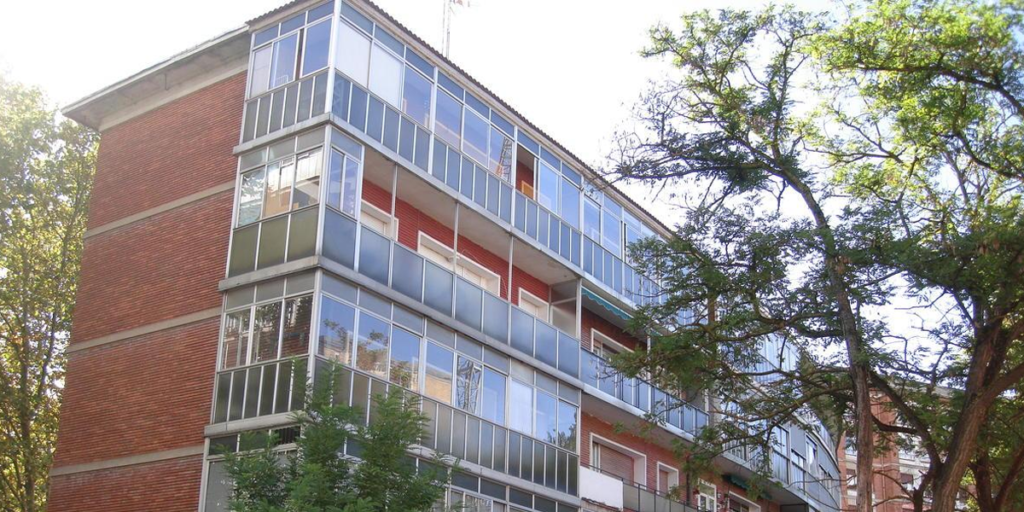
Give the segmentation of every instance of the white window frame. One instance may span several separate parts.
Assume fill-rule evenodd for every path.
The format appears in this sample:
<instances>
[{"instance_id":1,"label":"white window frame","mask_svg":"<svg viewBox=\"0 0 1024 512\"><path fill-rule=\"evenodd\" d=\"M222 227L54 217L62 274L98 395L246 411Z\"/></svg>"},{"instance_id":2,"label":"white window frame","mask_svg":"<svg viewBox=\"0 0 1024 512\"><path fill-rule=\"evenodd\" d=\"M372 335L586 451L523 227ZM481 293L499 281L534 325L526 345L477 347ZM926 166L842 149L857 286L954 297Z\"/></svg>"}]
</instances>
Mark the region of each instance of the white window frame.
<instances>
[{"instance_id":1,"label":"white window frame","mask_svg":"<svg viewBox=\"0 0 1024 512\"><path fill-rule=\"evenodd\" d=\"M538 309L543 311L543 316L533 315L537 318L548 323L550 316L551 307L550 303L531 293L522 288L519 288L519 292L518 303L520 308L529 313L526 309L522 307L523 303L525 302L530 304Z\"/></svg>"},{"instance_id":2,"label":"white window frame","mask_svg":"<svg viewBox=\"0 0 1024 512\"><path fill-rule=\"evenodd\" d=\"M745 506L749 509L749 512L760 512L761 507L755 503L730 491L728 494L728 498L730 502L734 500ZM731 510L731 503L730 504L730 512Z\"/></svg>"},{"instance_id":3,"label":"white window frame","mask_svg":"<svg viewBox=\"0 0 1024 512\"><path fill-rule=\"evenodd\" d=\"M418 238L418 248L424 247L441 255L447 259L449 263L444 267L459 276L466 277L463 272L467 271L481 276L486 282L485 290L496 296L500 294L501 280L499 275L462 254L457 254L454 249L429 236L425 232L420 232ZM428 257L434 264L438 262Z\"/></svg>"},{"instance_id":4,"label":"white window frame","mask_svg":"<svg viewBox=\"0 0 1024 512\"><path fill-rule=\"evenodd\" d=\"M394 216L388 213L365 200L362 200L360 216L360 224L369 228L390 239L397 240L398 228L399 220ZM363 221L367 216L384 224L387 232L382 233L373 226L367 224Z\"/></svg>"},{"instance_id":5,"label":"white window frame","mask_svg":"<svg viewBox=\"0 0 1024 512\"><path fill-rule=\"evenodd\" d=\"M594 449L595 445L604 445L610 448L624 453L632 457L633 461L633 483L643 486L647 486L646 455L640 452L601 436L591 433L590 444L592 457L599 451ZM600 467L598 460L591 460L591 465L598 468Z\"/></svg>"},{"instance_id":6,"label":"white window frame","mask_svg":"<svg viewBox=\"0 0 1024 512\"><path fill-rule=\"evenodd\" d=\"M665 464L659 461L656 466L658 472L657 485L657 491L663 493L667 493L671 488L680 486L680 475L679 470L671 466ZM660 473L663 469L669 473L669 481L667 484L668 488L664 489L661 489Z\"/></svg>"},{"instance_id":7,"label":"white window frame","mask_svg":"<svg viewBox=\"0 0 1024 512\"><path fill-rule=\"evenodd\" d=\"M717 512L718 507L717 496L717 485L703 479L698 479L697 486L697 508L702 511L713 511ZM701 498L704 498L705 502L710 504L710 506L701 507ZM710 495L704 492L705 488L712 490Z\"/></svg>"},{"instance_id":8,"label":"white window frame","mask_svg":"<svg viewBox=\"0 0 1024 512\"><path fill-rule=\"evenodd\" d=\"M615 350L615 353L623 353L632 352L632 351L609 336L601 332L594 328L591 328L591 345L594 352L601 357L608 358L604 347L609 346ZM596 350L599 341L600 342L601 350L600 351Z\"/></svg>"}]
</instances>

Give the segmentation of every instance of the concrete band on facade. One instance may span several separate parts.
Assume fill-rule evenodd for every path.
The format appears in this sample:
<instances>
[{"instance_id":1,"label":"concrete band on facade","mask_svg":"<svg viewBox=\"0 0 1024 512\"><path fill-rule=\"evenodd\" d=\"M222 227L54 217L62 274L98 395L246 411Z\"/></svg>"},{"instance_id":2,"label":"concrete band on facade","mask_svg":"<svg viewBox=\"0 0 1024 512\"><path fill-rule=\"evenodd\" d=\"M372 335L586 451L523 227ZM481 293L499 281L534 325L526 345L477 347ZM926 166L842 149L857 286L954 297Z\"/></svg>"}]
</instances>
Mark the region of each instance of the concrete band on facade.
<instances>
[{"instance_id":1,"label":"concrete band on facade","mask_svg":"<svg viewBox=\"0 0 1024 512\"><path fill-rule=\"evenodd\" d=\"M49 476L54 477L121 467L137 465L174 459L204 454L204 445L193 446L162 451L122 457L87 463L52 468Z\"/></svg>"},{"instance_id":2,"label":"concrete band on facade","mask_svg":"<svg viewBox=\"0 0 1024 512\"><path fill-rule=\"evenodd\" d=\"M171 329L214 318L219 317L221 313L221 308L213 308L182 316L162 321L140 327L85 341L70 343L67 349L68 354L72 355L77 352L117 342L122 341L165 330Z\"/></svg>"},{"instance_id":3,"label":"concrete band on facade","mask_svg":"<svg viewBox=\"0 0 1024 512\"><path fill-rule=\"evenodd\" d=\"M87 230L84 236L87 239L136 223L157 215L185 206L226 191L232 190L235 186L235 182L231 181L190 195L112 222Z\"/></svg>"}]
</instances>

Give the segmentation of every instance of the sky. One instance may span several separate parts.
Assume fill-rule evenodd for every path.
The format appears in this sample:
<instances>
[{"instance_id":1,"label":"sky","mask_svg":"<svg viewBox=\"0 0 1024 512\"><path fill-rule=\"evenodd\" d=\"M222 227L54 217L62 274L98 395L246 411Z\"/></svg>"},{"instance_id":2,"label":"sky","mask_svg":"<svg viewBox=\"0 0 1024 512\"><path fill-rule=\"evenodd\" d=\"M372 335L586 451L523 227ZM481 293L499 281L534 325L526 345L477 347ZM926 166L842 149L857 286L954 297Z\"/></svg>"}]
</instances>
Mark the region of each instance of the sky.
<instances>
[{"instance_id":1,"label":"sky","mask_svg":"<svg viewBox=\"0 0 1024 512\"><path fill-rule=\"evenodd\" d=\"M755 9L764 5L764 0L632 0L628 3L603 0L468 0L470 6L455 8L449 58L592 167L602 167L616 128L625 124L633 106L650 81L668 78L673 71L665 62L641 59L638 52L648 41L648 29L660 23L678 27L680 14L706 8ZM17 81L41 87L56 106L64 106L213 37L243 25L245 21L280 6L288 0L179 0L169 3L116 0L49 0L45 2L5 0L0 19L0 71ZM435 48L440 48L444 0L376 0L380 6ZM625 186L626 191L668 225L678 220L678 212L637 186ZM821 8L821 3L802 0L803 7Z\"/></svg>"},{"instance_id":2,"label":"sky","mask_svg":"<svg viewBox=\"0 0 1024 512\"><path fill-rule=\"evenodd\" d=\"M648 80L665 76L667 64L643 60L637 53L647 42L647 29L658 23L676 23L683 11L726 6L753 8L762 4L761 0L633 0L629 3L600 0L469 0L469 7L456 7L449 57L487 87L589 164L599 164L607 154L612 133L625 119ZM0 25L0 69L17 81L40 86L55 104L62 106L231 29L282 4L287 0L179 0L167 3L113 0L51 0L44 2L6 0ZM378 0L378 4L430 44L440 48L443 0Z\"/></svg>"}]
</instances>

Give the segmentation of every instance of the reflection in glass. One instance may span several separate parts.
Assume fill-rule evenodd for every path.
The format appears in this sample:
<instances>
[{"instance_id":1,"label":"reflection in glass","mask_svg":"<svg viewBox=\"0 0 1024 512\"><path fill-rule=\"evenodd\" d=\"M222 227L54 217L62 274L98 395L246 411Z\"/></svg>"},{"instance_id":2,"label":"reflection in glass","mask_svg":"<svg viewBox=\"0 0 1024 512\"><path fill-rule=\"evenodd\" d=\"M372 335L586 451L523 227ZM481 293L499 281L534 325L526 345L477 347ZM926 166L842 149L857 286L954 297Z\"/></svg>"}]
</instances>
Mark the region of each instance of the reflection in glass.
<instances>
[{"instance_id":1,"label":"reflection in glass","mask_svg":"<svg viewBox=\"0 0 1024 512\"><path fill-rule=\"evenodd\" d=\"M276 359L278 351L278 343L280 335L281 305L280 301L272 303L257 306L255 312L256 359L255 362L259 362Z\"/></svg>"},{"instance_id":2,"label":"reflection in glass","mask_svg":"<svg viewBox=\"0 0 1024 512\"><path fill-rule=\"evenodd\" d=\"M246 364L249 347L249 336L250 308L245 310L231 313L225 316L224 325L222 363L222 369L227 369Z\"/></svg>"},{"instance_id":3,"label":"reflection in glass","mask_svg":"<svg viewBox=\"0 0 1024 512\"><path fill-rule=\"evenodd\" d=\"M577 408L573 405L560 400L558 404L557 437L557 445L565 449L576 450L577 423Z\"/></svg>"},{"instance_id":4,"label":"reflection in glass","mask_svg":"<svg viewBox=\"0 0 1024 512\"><path fill-rule=\"evenodd\" d=\"M541 161L539 176L538 198L538 202L547 209L552 212L558 212L558 201L559 177L558 173L554 170L545 162Z\"/></svg>"},{"instance_id":5,"label":"reflection in glass","mask_svg":"<svg viewBox=\"0 0 1024 512\"><path fill-rule=\"evenodd\" d=\"M473 159L478 163L485 166L488 158L488 139L490 127L489 123L471 110L466 110L464 119L465 125L463 133L463 144L462 148L465 154Z\"/></svg>"},{"instance_id":6,"label":"reflection in glass","mask_svg":"<svg viewBox=\"0 0 1024 512\"><path fill-rule=\"evenodd\" d=\"M388 363L388 350L390 338L390 324L368 314L361 312L359 322L356 358L357 369L382 377L387 377Z\"/></svg>"},{"instance_id":7,"label":"reflection in glass","mask_svg":"<svg viewBox=\"0 0 1024 512\"><path fill-rule=\"evenodd\" d=\"M552 443L556 443L556 426L557 400L552 396L546 393L537 391L537 396L535 436L539 439Z\"/></svg>"},{"instance_id":8,"label":"reflection in glass","mask_svg":"<svg viewBox=\"0 0 1024 512\"><path fill-rule=\"evenodd\" d=\"M304 45L302 72L304 76L324 68L327 66L329 50L329 44L331 28L331 23L328 19L327 21L311 26L306 29Z\"/></svg>"},{"instance_id":9,"label":"reflection in glass","mask_svg":"<svg viewBox=\"0 0 1024 512\"><path fill-rule=\"evenodd\" d=\"M273 46L267 46L256 51L253 55L252 72L250 78L250 97L256 96L268 90L271 62L272 58Z\"/></svg>"},{"instance_id":10,"label":"reflection in glass","mask_svg":"<svg viewBox=\"0 0 1024 512\"><path fill-rule=\"evenodd\" d=\"M392 335L392 350L390 366L390 380L394 383L414 391L418 391L420 350L420 338L404 329L394 328Z\"/></svg>"},{"instance_id":11,"label":"reflection in glass","mask_svg":"<svg viewBox=\"0 0 1024 512\"><path fill-rule=\"evenodd\" d=\"M601 213L598 205L588 198L584 202L584 234L595 241L600 241L601 228L600 224L601 220Z\"/></svg>"},{"instance_id":12,"label":"reflection in glass","mask_svg":"<svg viewBox=\"0 0 1024 512\"><path fill-rule=\"evenodd\" d=\"M273 60L271 70L271 82L270 87L273 88L280 86L292 81L295 77L296 59L298 40L298 33L280 40L274 43L274 49Z\"/></svg>"},{"instance_id":13,"label":"reflection in glass","mask_svg":"<svg viewBox=\"0 0 1024 512\"><path fill-rule=\"evenodd\" d=\"M319 149L299 157L296 168L295 188L293 202L296 209L316 204L318 202L321 170L322 164L321 151Z\"/></svg>"},{"instance_id":14,"label":"reflection in glass","mask_svg":"<svg viewBox=\"0 0 1024 512\"><path fill-rule=\"evenodd\" d=\"M407 66L405 72L403 94L402 110L415 121L425 127L429 127L431 83L412 68Z\"/></svg>"},{"instance_id":15,"label":"reflection in glass","mask_svg":"<svg viewBox=\"0 0 1024 512\"><path fill-rule=\"evenodd\" d=\"M489 145L489 170L507 182L511 178L512 159L514 152L514 144L511 138L505 135L495 127L491 127L491 133Z\"/></svg>"},{"instance_id":16,"label":"reflection in glass","mask_svg":"<svg viewBox=\"0 0 1024 512\"><path fill-rule=\"evenodd\" d=\"M458 358L457 379L457 384L455 396L455 405L461 409L474 414L478 413L481 394L481 380L482 372L480 364L473 361L460 355Z\"/></svg>"},{"instance_id":17,"label":"reflection in glass","mask_svg":"<svg viewBox=\"0 0 1024 512\"><path fill-rule=\"evenodd\" d=\"M485 418L502 426L505 422L506 377L492 369L485 367L484 374L482 404L482 408L481 415Z\"/></svg>"},{"instance_id":18,"label":"reflection in glass","mask_svg":"<svg viewBox=\"0 0 1024 512\"><path fill-rule=\"evenodd\" d=\"M328 297L324 297L321 306L321 317L319 335L319 355L346 364L351 364L352 344L355 312L353 308Z\"/></svg>"},{"instance_id":19,"label":"reflection in glass","mask_svg":"<svg viewBox=\"0 0 1024 512\"><path fill-rule=\"evenodd\" d=\"M436 114L435 132L440 138L456 148L460 147L462 116L462 105L456 100L446 93L438 89L436 105Z\"/></svg>"},{"instance_id":20,"label":"reflection in glass","mask_svg":"<svg viewBox=\"0 0 1024 512\"><path fill-rule=\"evenodd\" d=\"M533 388L514 379L511 382L509 397L509 427L532 436L533 428Z\"/></svg>"},{"instance_id":21,"label":"reflection in glass","mask_svg":"<svg viewBox=\"0 0 1024 512\"><path fill-rule=\"evenodd\" d=\"M263 217L268 217L289 211L292 183L294 176L294 164L292 158L287 160L270 164L267 168L267 174L265 198Z\"/></svg>"},{"instance_id":22,"label":"reflection in glass","mask_svg":"<svg viewBox=\"0 0 1024 512\"><path fill-rule=\"evenodd\" d=\"M238 219L237 226L242 226L259 220L261 215L265 172L263 168L242 174L239 195Z\"/></svg>"},{"instance_id":23,"label":"reflection in glass","mask_svg":"<svg viewBox=\"0 0 1024 512\"><path fill-rule=\"evenodd\" d=\"M451 403L453 371L453 352L433 343L427 343L425 386L424 393L429 397L445 403Z\"/></svg>"},{"instance_id":24,"label":"reflection in glass","mask_svg":"<svg viewBox=\"0 0 1024 512\"><path fill-rule=\"evenodd\" d=\"M286 357L307 354L308 348L311 320L312 296L307 296L289 299L285 303L284 321L281 353L281 357Z\"/></svg>"}]
</instances>

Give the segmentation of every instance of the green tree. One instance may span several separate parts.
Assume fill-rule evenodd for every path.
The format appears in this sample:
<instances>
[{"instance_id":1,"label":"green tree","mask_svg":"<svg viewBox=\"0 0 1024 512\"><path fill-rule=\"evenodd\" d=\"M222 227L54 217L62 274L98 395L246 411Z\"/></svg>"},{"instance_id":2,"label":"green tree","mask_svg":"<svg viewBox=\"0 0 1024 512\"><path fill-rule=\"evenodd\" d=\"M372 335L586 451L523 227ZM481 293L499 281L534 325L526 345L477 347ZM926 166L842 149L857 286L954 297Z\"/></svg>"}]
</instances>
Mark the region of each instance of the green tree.
<instances>
[{"instance_id":1,"label":"green tree","mask_svg":"<svg viewBox=\"0 0 1024 512\"><path fill-rule=\"evenodd\" d=\"M621 136L616 171L619 177L661 188L670 182L683 212L677 238L666 243L650 241L631 248L649 273L663 276L672 299L638 317L634 329L650 330L653 319L671 323L680 307L694 311L694 322L655 338L651 351L616 361L630 373L651 372L660 383L683 393L691 389L715 390L723 417L686 456L691 463L706 463L728 443L748 443L760 449L760 467L766 474L774 426L800 418L801 409L814 408L839 432L852 431L858 450L858 475L871 475L876 438L885 448L910 442L926 451L931 464L918 489L906 489L917 510L923 510L926 490L933 494L932 510L952 511L969 469L985 467L985 455L999 454L995 487L1006 488L1024 444L995 425L994 403L1010 405L1024 374L1020 343L1024 329L1024 211L1021 204L1021 92L1021 2L883 1L853 3L842 19L785 8L686 14L681 29L655 28L647 57L670 57L680 77L651 90L638 107L639 130ZM782 369L757 366L760 351L782 344L798 346L803 357ZM872 510L871 478L857 479L858 511ZM899 420L894 425L875 416L879 407L892 409ZM978 443L981 432L998 436L998 442Z\"/></svg>"},{"instance_id":2,"label":"green tree","mask_svg":"<svg viewBox=\"0 0 1024 512\"><path fill-rule=\"evenodd\" d=\"M427 511L445 496L450 477L449 465L438 459L427 463L422 460L418 470L410 454L410 449L423 435L427 419L419 410L419 397L393 386L388 394L374 396L367 425L364 411L354 407L332 404L332 392L336 370L322 374L325 382L318 382L304 410L295 415L302 434L296 441L298 451L285 462L273 448L273 439L266 440L263 449L226 455L226 470L234 484L230 505L231 510L243 512L304 511L352 512ZM343 455L347 443L350 454L356 445L360 460L355 461Z\"/></svg>"},{"instance_id":3,"label":"green tree","mask_svg":"<svg viewBox=\"0 0 1024 512\"><path fill-rule=\"evenodd\" d=\"M26 87L0 75L0 509L32 512L45 509L49 474L55 442L65 360L64 351L71 323L91 183L95 165L96 134L72 122L59 119L38 89Z\"/></svg>"}]
</instances>

